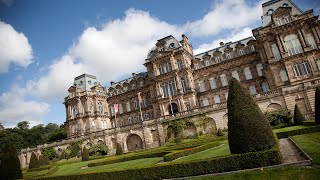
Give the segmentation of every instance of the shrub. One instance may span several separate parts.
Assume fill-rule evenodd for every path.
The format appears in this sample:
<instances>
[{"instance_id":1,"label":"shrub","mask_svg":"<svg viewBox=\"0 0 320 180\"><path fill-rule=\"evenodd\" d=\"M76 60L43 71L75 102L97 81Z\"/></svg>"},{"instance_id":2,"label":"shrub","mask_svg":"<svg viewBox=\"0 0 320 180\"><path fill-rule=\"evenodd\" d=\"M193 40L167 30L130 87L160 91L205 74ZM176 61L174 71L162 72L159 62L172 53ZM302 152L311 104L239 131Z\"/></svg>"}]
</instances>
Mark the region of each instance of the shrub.
<instances>
[{"instance_id":1,"label":"shrub","mask_svg":"<svg viewBox=\"0 0 320 180\"><path fill-rule=\"evenodd\" d=\"M108 151L108 147L104 144L96 144L94 145L90 148L89 153L92 157L94 155L96 156L107 155Z\"/></svg>"},{"instance_id":2,"label":"shrub","mask_svg":"<svg viewBox=\"0 0 320 180\"><path fill-rule=\"evenodd\" d=\"M70 145L71 149L70 147L70 157L74 157L78 155L80 153L81 149L80 148L81 142L77 141L76 142L72 142Z\"/></svg>"},{"instance_id":3,"label":"shrub","mask_svg":"<svg viewBox=\"0 0 320 180\"><path fill-rule=\"evenodd\" d=\"M217 132L217 136L223 136L223 133L221 129L219 128Z\"/></svg>"},{"instance_id":4,"label":"shrub","mask_svg":"<svg viewBox=\"0 0 320 180\"><path fill-rule=\"evenodd\" d=\"M306 120L305 119L301 112L300 111L297 105L295 105L294 112L294 125L301 125L304 123L302 122Z\"/></svg>"},{"instance_id":5,"label":"shrub","mask_svg":"<svg viewBox=\"0 0 320 180\"><path fill-rule=\"evenodd\" d=\"M16 149L14 145L10 143L9 143L5 145L3 149L3 154L0 166L0 179L18 179L23 178L22 172L20 168L20 161L17 155L17 153Z\"/></svg>"},{"instance_id":6,"label":"shrub","mask_svg":"<svg viewBox=\"0 0 320 180\"><path fill-rule=\"evenodd\" d=\"M53 147L50 147L42 149L41 154L42 154L49 158L49 160L51 160L57 156L57 154L54 148Z\"/></svg>"},{"instance_id":7,"label":"shrub","mask_svg":"<svg viewBox=\"0 0 320 180\"><path fill-rule=\"evenodd\" d=\"M40 166L49 164L49 158L48 157L44 155L40 155L39 158L39 162Z\"/></svg>"},{"instance_id":8,"label":"shrub","mask_svg":"<svg viewBox=\"0 0 320 180\"><path fill-rule=\"evenodd\" d=\"M279 139L284 138L288 138L290 136L305 134L316 132L319 132L320 130L320 126L318 125L319 126L314 126L307 128L292 130L293 131L282 132L276 133L276 134Z\"/></svg>"},{"instance_id":9,"label":"shrub","mask_svg":"<svg viewBox=\"0 0 320 180\"><path fill-rule=\"evenodd\" d=\"M82 161L86 161L90 160L89 154L89 150L84 146L82 153Z\"/></svg>"},{"instance_id":10,"label":"shrub","mask_svg":"<svg viewBox=\"0 0 320 180\"><path fill-rule=\"evenodd\" d=\"M315 110L315 121L317 125L320 125L320 87L319 85L316 89L315 94L315 108L314 106Z\"/></svg>"},{"instance_id":11,"label":"shrub","mask_svg":"<svg viewBox=\"0 0 320 180\"><path fill-rule=\"evenodd\" d=\"M230 82L229 89L227 104L228 114L228 136L230 151L233 154L251 152L259 151L269 149L275 145L275 141L271 127L258 106L254 101L252 97L249 93L247 89L236 79L232 78Z\"/></svg>"},{"instance_id":12,"label":"shrub","mask_svg":"<svg viewBox=\"0 0 320 180\"><path fill-rule=\"evenodd\" d=\"M38 158L37 157L34 152L32 152L29 165L29 169L38 168L40 167L40 163Z\"/></svg>"},{"instance_id":13,"label":"shrub","mask_svg":"<svg viewBox=\"0 0 320 180\"><path fill-rule=\"evenodd\" d=\"M119 155L123 154L123 150L120 144L121 143L116 143L116 155Z\"/></svg>"},{"instance_id":14,"label":"shrub","mask_svg":"<svg viewBox=\"0 0 320 180\"><path fill-rule=\"evenodd\" d=\"M285 108L275 111L270 112L266 112L265 115L271 126L275 126L283 124L289 124L291 119L290 112L286 109Z\"/></svg>"}]
</instances>

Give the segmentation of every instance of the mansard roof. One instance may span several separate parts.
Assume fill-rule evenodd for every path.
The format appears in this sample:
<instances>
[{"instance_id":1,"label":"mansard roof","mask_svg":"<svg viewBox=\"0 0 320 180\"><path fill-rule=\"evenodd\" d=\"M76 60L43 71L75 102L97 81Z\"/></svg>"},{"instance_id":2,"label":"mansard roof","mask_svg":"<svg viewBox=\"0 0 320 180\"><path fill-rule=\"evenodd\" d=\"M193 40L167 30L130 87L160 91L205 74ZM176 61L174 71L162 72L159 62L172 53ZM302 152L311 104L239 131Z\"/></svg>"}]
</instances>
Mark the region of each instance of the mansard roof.
<instances>
[{"instance_id":1,"label":"mansard roof","mask_svg":"<svg viewBox=\"0 0 320 180\"><path fill-rule=\"evenodd\" d=\"M152 47L148 53L147 55L147 59L154 57L159 51L159 50L161 47L159 46L163 46L163 51L167 51L171 50L176 49L182 46L180 42L175 38L171 35L168 36L157 40L156 46Z\"/></svg>"}]
</instances>

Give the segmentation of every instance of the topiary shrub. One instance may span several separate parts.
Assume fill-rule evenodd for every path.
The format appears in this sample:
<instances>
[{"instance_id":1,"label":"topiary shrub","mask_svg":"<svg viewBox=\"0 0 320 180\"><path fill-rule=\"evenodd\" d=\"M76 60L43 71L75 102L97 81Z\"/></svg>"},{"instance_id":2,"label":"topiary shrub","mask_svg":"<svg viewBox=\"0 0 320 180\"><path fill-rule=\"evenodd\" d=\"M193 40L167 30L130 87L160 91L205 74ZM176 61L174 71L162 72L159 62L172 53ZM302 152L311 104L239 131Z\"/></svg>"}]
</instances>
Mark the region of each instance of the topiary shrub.
<instances>
[{"instance_id":1,"label":"topiary shrub","mask_svg":"<svg viewBox=\"0 0 320 180\"><path fill-rule=\"evenodd\" d=\"M217 136L223 136L223 133L221 129L219 128L217 132Z\"/></svg>"},{"instance_id":2,"label":"topiary shrub","mask_svg":"<svg viewBox=\"0 0 320 180\"><path fill-rule=\"evenodd\" d=\"M82 161L86 161L90 160L89 154L89 150L84 146L82 153Z\"/></svg>"},{"instance_id":3,"label":"topiary shrub","mask_svg":"<svg viewBox=\"0 0 320 180\"><path fill-rule=\"evenodd\" d=\"M272 148L276 143L271 127L269 123L266 119L258 106L254 101L248 90L236 79L232 78L230 82L229 89L227 104L228 112L228 136L230 151L233 154L237 154L242 153L259 151Z\"/></svg>"},{"instance_id":4,"label":"topiary shrub","mask_svg":"<svg viewBox=\"0 0 320 180\"><path fill-rule=\"evenodd\" d=\"M315 121L316 125L320 125L320 87L319 85L316 89L315 94L315 108L314 106L315 110Z\"/></svg>"},{"instance_id":5,"label":"topiary shrub","mask_svg":"<svg viewBox=\"0 0 320 180\"><path fill-rule=\"evenodd\" d=\"M121 143L116 143L116 155L119 155L123 154L123 150L120 144Z\"/></svg>"},{"instance_id":6,"label":"topiary shrub","mask_svg":"<svg viewBox=\"0 0 320 180\"><path fill-rule=\"evenodd\" d=\"M9 143L4 146L3 151L0 167L0 179L18 179L23 178L22 172L20 166L20 161L18 157L16 149L14 145L10 143Z\"/></svg>"},{"instance_id":7,"label":"topiary shrub","mask_svg":"<svg viewBox=\"0 0 320 180\"><path fill-rule=\"evenodd\" d=\"M301 112L300 111L297 105L295 105L294 112L294 125L301 125L304 123L302 122L306 120L305 119Z\"/></svg>"},{"instance_id":8,"label":"topiary shrub","mask_svg":"<svg viewBox=\"0 0 320 180\"><path fill-rule=\"evenodd\" d=\"M37 157L34 152L32 152L29 165L29 169L38 168L40 167L40 163L38 158Z\"/></svg>"},{"instance_id":9,"label":"topiary shrub","mask_svg":"<svg viewBox=\"0 0 320 180\"><path fill-rule=\"evenodd\" d=\"M49 158L48 157L44 155L40 155L39 158L39 162L40 166L49 164Z\"/></svg>"}]
</instances>

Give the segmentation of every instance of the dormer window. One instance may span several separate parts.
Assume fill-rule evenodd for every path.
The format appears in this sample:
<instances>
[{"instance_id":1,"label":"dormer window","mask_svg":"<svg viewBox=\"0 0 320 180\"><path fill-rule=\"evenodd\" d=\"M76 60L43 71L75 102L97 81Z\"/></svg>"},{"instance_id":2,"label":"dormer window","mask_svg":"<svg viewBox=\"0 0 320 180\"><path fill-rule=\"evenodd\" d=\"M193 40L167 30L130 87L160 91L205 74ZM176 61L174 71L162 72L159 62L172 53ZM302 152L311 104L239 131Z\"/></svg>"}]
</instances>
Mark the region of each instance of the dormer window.
<instances>
[{"instance_id":1,"label":"dormer window","mask_svg":"<svg viewBox=\"0 0 320 180\"><path fill-rule=\"evenodd\" d=\"M175 44L174 43L170 43L169 48L174 48L175 46Z\"/></svg>"},{"instance_id":2,"label":"dormer window","mask_svg":"<svg viewBox=\"0 0 320 180\"><path fill-rule=\"evenodd\" d=\"M83 81L80 81L79 85L83 85Z\"/></svg>"},{"instance_id":3,"label":"dormer window","mask_svg":"<svg viewBox=\"0 0 320 180\"><path fill-rule=\"evenodd\" d=\"M91 79L90 81L89 79L88 84L91 85L92 83Z\"/></svg>"},{"instance_id":4,"label":"dormer window","mask_svg":"<svg viewBox=\"0 0 320 180\"><path fill-rule=\"evenodd\" d=\"M273 9L269 9L267 12L267 15L271 15L274 11Z\"/></svg>"},{"instance_id":5,"label":"dormer window","mask_svg":"<svg viewBox=\"0 0 320 180\"><path fill-rule=\"evenodd\" d=\"M288 5L289 4L285 3L281 6L286 7L288 7Z\"/></svg>"}]
</instances>

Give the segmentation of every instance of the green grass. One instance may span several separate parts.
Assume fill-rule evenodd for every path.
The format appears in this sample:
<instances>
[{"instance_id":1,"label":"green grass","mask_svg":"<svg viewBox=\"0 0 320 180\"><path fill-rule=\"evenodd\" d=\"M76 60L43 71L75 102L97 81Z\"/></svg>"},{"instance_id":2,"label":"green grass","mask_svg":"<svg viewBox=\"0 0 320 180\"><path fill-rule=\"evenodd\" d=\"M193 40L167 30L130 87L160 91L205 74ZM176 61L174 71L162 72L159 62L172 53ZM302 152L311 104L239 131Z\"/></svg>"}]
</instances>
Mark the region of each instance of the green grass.
<instances>
[{"instance_id":1,"label":"green grass","mask_svg":"<svg viewBox=\"0 0 320 180\"><path fill-rule=\"evenodd\" d=\"M217 179L226 180L231 180L235 179L240 180L254 179L265 180L293 180L291 179L300 180L315 180L319 179L320 175L320 167L316 166L311 166L313 167L286 167L267 169L263 169L251 171L241 172L236 172L228 175L218 176L211 176L192 178L194 180L213 180Z\"/></svg>"},{"instance_id":2,"label":"green grass","mask_svg":"<svg viewBox=\"0 0 320 180\"><path fill-rule=\"evenodd\" d=\"M273 132L275 133L284 132L300 129L308 128L311 126L289 126L291 127L287 127L278 129L274 129Z\"/></svg>"},{"instance_id":3,"label":"green grass","mask_svg":"<svg viewBox=\"0 0 320 180\"><path fill-rule=\"evenodd\" d=\"M23 170L25 171L22 171L23 175L23 178L32 178L40 176L44 176L47 172L48 173L49 170L35 171L31 172L27 172L27 170Z\"/></svg>"},{"instance_id":4,"label":"green grass","mask_svg":"<svg viewBox=\"0 0 320 180\"><path fill-rule=\"evenodd\" d=\"M164 158L160 157L157 157L155 158L150 158L140 159L129 161L111 164L106 165L102 166L92 167L81 169L81 167L86 166L87 162L78 163L74 164L69 164L60 166L58 171L53 174L52 176L69 175L73 174L86 173L92 173L103 172L121 170L135 168L139 168L155 164L159 162Z\"/></svg>"},{"instance_id":5,"label":"green grass","mask_svg":"<svg viewBox=\"0 0 320 180\"><path fill-rule=\"evenodd\" d=\"M216 147L203 151L193 154L179 158L173 161L174 162L190 161L195 160L199 160L214 157L222 156L226 155L230 155L230 152L228 142L227 140L223 140L225 141L221 141L220 145Z\"/></svg>"},{"instance_id":6,"label":"green grass","mask_svg":"<svg viewBox=\"0 0 320 180\"><path fill-rule=\"evenodd\" d=\"M320 132L318 132L314 133L306 134L294 136L290 137L307 153L313 160L313 163L316 164L320 165Z\"/></svg>"}]
</instances>

